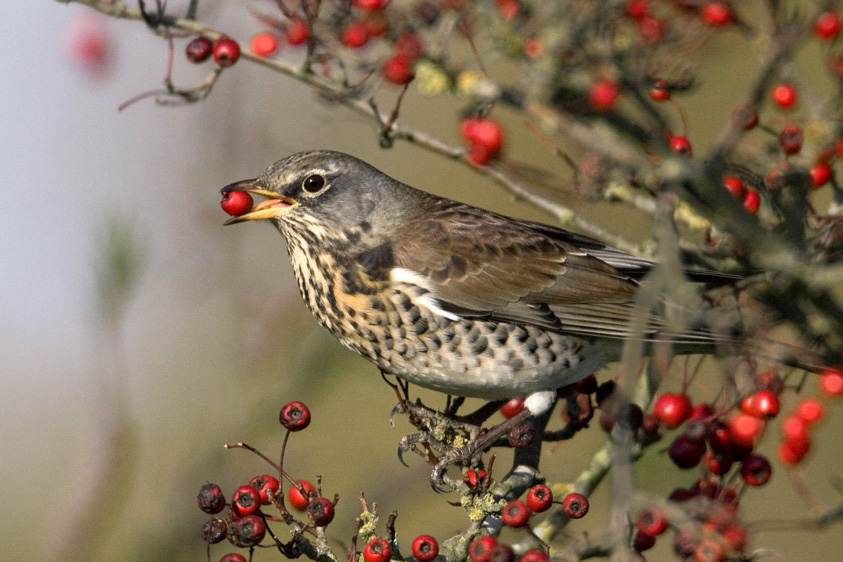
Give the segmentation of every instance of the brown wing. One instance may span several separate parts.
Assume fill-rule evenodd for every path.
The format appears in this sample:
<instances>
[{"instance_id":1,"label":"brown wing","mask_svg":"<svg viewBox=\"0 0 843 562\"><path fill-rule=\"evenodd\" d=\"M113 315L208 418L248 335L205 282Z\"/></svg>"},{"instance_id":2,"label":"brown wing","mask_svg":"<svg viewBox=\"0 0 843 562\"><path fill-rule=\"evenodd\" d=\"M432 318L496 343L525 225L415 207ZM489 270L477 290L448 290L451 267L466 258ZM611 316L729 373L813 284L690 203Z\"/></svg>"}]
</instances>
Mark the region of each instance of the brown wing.
<instances>
[{"instance_id":1,"label":"brown wing","mask_svg":"<svg viewBox=\"0 0 843 562\"><path fill-rule=\"evenodd\" d=\"M571 333L622 337L628 334L637 282L617 268L574 244L580 237L552 227L512 219L448 200L439 200L432 211L417 219L401 232L413 232L413 238L400 234L393 246L395 265L421 274L431 281L433 295L444 310L465 317L524 322ZM622 264L624 254L583 237L595 245L594 249ZM629 267L640 272L650 268L650 262L629 256ZM566 241L565 235L570 235L571 244Z\"/></svg>"}]
</instances>

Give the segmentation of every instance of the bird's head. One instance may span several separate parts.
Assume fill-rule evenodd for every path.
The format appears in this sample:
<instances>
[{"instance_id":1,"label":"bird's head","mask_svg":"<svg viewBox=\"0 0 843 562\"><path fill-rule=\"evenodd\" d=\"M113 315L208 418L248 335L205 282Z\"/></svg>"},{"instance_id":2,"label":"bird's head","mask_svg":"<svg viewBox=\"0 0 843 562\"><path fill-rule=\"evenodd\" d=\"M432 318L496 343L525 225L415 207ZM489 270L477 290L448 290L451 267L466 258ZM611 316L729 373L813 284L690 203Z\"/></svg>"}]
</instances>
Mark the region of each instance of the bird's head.
<instances>
[{"instance_id":1,"label":"bird's head","mask_svg":"<svg viewBox=\"0 0 843 562\"><path fill-rule=\"evenodd\" d=\"M318 235L315 231L324 229L326 238L353 231L366 233L374 231L387 236L400 226L407 196L413 197L414 190L389 177L361 160L340 152L314 151L294 154L276 162L258 178L234 183L223 188L222 192L243 191L265 197L247 213L230 218L226 224L269 219L286 235L290 233L304 234L304 229Z\"/></svg>"}]
</instances>

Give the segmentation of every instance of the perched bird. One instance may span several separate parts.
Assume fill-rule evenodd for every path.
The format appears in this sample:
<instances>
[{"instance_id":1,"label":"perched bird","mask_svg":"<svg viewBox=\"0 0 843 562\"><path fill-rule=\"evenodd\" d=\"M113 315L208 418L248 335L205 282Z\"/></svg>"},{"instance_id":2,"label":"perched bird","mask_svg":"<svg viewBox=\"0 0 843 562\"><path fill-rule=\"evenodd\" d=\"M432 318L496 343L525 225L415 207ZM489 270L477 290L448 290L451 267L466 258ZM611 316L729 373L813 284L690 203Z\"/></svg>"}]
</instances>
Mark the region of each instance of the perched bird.
<instances>
[{"instance_id":1,"label":"perched bird","mask_svg":"<svg viewBox=\"0 0 843 562\"><path fill-rule=\"evenodd\" d=\"M222 192L243 191L266 197L249 212L229 219L226 224L267 219L284 235L301 295L315 316L342 344L375 363L380 369L418 385L457 396L505 399L528 394L527 407L534 414L548 408L558 387L578 381L618 357L625 338L633 336L634 301L640 280L655 264L612 248L596 240L549 225L508 217L415 189L388 176L355 157L332 151L312 151L292 155L273 164L260 177L227 185ZM714 336L703 330L670 333L664 320L653 313L647 320L645 338L711 346ZM690 272L690 278L704 282L719 275L711 272Z\"/></svg>"}]
</instances>

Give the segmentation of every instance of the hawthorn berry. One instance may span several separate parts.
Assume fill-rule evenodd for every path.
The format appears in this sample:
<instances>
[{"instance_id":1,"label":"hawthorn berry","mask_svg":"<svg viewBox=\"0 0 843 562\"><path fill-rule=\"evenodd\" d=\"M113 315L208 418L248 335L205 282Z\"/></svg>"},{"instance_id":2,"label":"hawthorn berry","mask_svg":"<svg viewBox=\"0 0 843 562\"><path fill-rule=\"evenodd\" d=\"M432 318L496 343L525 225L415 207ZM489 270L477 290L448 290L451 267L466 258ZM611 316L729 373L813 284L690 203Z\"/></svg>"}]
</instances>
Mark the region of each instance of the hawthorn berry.
<instances>
[{"instance_id":1,"label":"hawthorn berry","mask_svg":"<svg viewBox=\"0 0 843 562\"><path fill-rule=\"evenodd\" d=\"M278 39L276 35L270 32L260 32L254 35L253 35L250 41L250 49L256 54L263 57L267 57L273 55L276 51L278 47Z\"/></svg>"},{"instance_id":2,"label":"hawthorn berry","mask_svg":"<svg viewBox=\"0 0 843 562\"><path fill-rule=\"evenodd\" d=\"M787 83L783 83L774 86L771 92L772 100L780 107L784 109L791 108L796 102L798 98L797 91L794 85Z\"/></svg>"},{"instance_id":3,"label":"hawthorn berry","mask_svg":"<svg viewBox=\"0 0 843 562\"><path fill-rule=\"evenodd\" d=\"M544 551L539 549L534 549L526 552L519 558L519 562L549 562L550 558L548 554Z\"/></svg>"},{"instance_id":4,"label":"hawthorn berry","mask_svg":"<svg viewBox=\"0 0 843 562\"><path fill-rule=\"evenodd\" d=\"M300 45L306 43L310 36L310 28L306 21L299 18L295 18L290 21L286 31L286 40L291 45Z\"/></svg>"},{"instance_id":5,"label":"hawthorn berry","mask_svg":"<svg viewBox=\"0 0 843 562\"><path fill-rule=\"evenodd\" d=\"M626 11L627 15L636 20L640 20L649 14L649 0L629 0L626 4Z\"/></svg>"},{"instance_id":6,"label":"hawthorn berry","mask_svg":"<svg viewBox=\"0 0 843 562\"><path fill-rule=\"evenodd\" d=\"M717 421L708 428L707 435L707 441L712 450L716 452L729 453L733 451L734 447L729 426L725 423L721 421Z\"/></svg>"},{"instance_id":7,"label":"hawthorn berry","mask_svg":"<svg viewBox=\"0 0 843 562\"><path fill-rule=\"evenodd\" d=\"M502 406L500 410L503 416L508 419L514 416L520 412L524 407L524 403L525 397L521 396L510 400Z\"/></svg>"},{"instance_id":8,"label":"hawthorn berry","mask_svg":"<svg viewBox=\"0 0 843 562\"><path fill-rule=\"evenodd\" d=\"M843 395L843 371L835 368L827 368L820 372L820 387L823 392L829 396L836 397Z\"/></svg>"},{"instance_id":9,"label":"hawthorn berry","mask_svg":"<svg viewBox=\"0 0 843 562\"><path fill-rule=\"evenodd\" d=\"M403 85L408 83L415 77L411 68L412 62L401 56L395 55L386 60L381 67L381 74L387 82L397 85Z\"/></svg>"},{"instance_id":10,"label":"hawthorn berry","mask_svg":"<svg viewBox=\"0 0 843 562\"><path fill-rule=\"evenodd\" d=\"M700 16L707 24L714 26L720 26L728 24L732 19L733 15L729 6L722 2L715 2L717 1L704 4L700 9Z\"/></svg>"},{"instance_id":11,"label":"hawthorn berry","mask_svg":"<svg viewBox=\"0 0 843 562\"><path fill-rule=\"evenodd\" d=\"M833 10L828 10L819 15L813 25L813 32L819 39L830 40L836 38L840 32L843 25L839 14Z\"/></svg>"},{"instance_id":12,"label":"hawthorn berry","mask_svg":"<svg viewBox=\"0 0 843 562\"><path fill-rule=\"evenodd\" d=\"M529 521L531 514L530 508L524 502L519 499L513 499L508 502L501 511L501 517L505 525L515 528L525 527Z\"/></svg>"},{"instance_id":13,"label":"hawthorn berry","mask_svg":"<svg viewBox=\"0 0 843 562\"><path fill-rule=\"evenodd\" d=\"M299 401L292 401L285 404L281 409L279 413L279 421L287 430L293 432L302 430L309 426L311 419L311 415L308 407L303 403Z\"/></svg>"},{"instance_id":14,"label":"hawthorn berry","mask_svg":"<svg viewBox=\"0 0 843 562\"><path fill-rule=\"evenodd\" d=\"M651 44L656 42L662 37L663 31L663 22L658 18L647 15L638 21L639 30L645 42Z\"/></svg>"},{"instance_id":15,"label":"hawthorn berry","mask_svg":"<svg viewBox=\"0 0 843 562\"><path fill-rule=\"evenodd\" d=\"M230 191L222 193L221 207L227 214L234 216L240 216L250 211L253 205L253 199L249 193L241 191Z\"/></svg>"},{"instance_id":16,"label":"hawthorn berry","mask_svg":"<svg viewBox=\"0 0 843 562\"><path fill-rule=\"evenodd\" d=\"M376 11L384 9L390 2L392 0L353 0L353 6L367 11Z\"/></svg>"},{"instance_id":17,"label":"hawthorn berry","mask_svg":"<svg viewBox=\"0 0 843 562\"><path fill-rule=\"evenodd\" d=\"M219 562L247 562L246 557L238 553L229 553L220 558Z\"/></svg>"},{"instance_id":18,"label":"hawthorn berry","mask_svg":"<svg viewBox=\"0 0 843 562\"><path fill-rule=\"evenodd\" d=\"M758 418L765 418L774 417L779 413L780 405L778 396L770 390L766 389L762 389L743 399L740 404L741 410L745 413Z\"/></svg>"},{"instance_id":19,"label":"hawthorn berry","mask_svg":"<svg viewBox=\"0 0 843 562\"><path fill-rule=\"evenodd\" d=\"M423 55L424 48L422 41L418 34L411 32L405 32L398 37L395 42L395 52L396 56L402 57L410 62L415 61Z\"/></svg>"},{"instance_id":20,"label":"hawthorn berry","mask_svg":"<svg viewBox=\"0 0 843 562\"><path fill-rule=\"evenodd\" d=\"M288 491L288 498L291 504L296 510L303 511L307 508L311 497L316 495L316 490L313 484L306 480L299 480L296 486L292 486Z\"/></svg>"},{"instance_id":21,"label":"hawthorn berry","mask_svg":"<svg viewBox=\"0 0 843 562\"><path fill-rule=\"evenodd\" d=\"M472 489L476 489L483 486L487 476L487 473L481 469L468 469L463 476L463 482Z\"/></svg>"},{"instance_id":22,"label":"hawthorn berry","mask_svg":"<svg viewBox=\"0 0 843 562\"><path fill-rule=\"evenodd\" d=\"M713 539L707 538L700 541L693 552L694 560L697 562L720 562L725 559L725 554L721 545Z\"/></svg>"},{"instance_id":23,"label":"hawthorn berry","mask_svg":"<svg viewBox=\"0 0 843 562\"><path fill-rule=\"evenodd\" d=\"M563 500L562 504L563 510L569 518L574 519L582 518L586 515L589 509L589 503L587 498L582 494L576 492L567 495Z\"/></svg>"},{"instance_id":24,"label":"hawthorn berry","mask_svg":"<svg viewBox=\"0 0 843 562\"><path fill-rule=\"evenodd\" d=\"M832 175L832 167L826 162L818 162L808 170L812 180L812 186L815 188L819 188L828 182Z\"/></svg>"},{"instance_id":25,"label":"hawthorn berry","mask_svg":"<svg viewBox=\"0 0 843 562\"><path fill-rule=\"evenodd\" d=\"M748 541L748 534L746 528L740 525L731 525L721 532L723 543L728 549L739 552L744 550Z\"/></svg>"},{"instance_id":26,"label":"hawthorn berry","mask_svg":"<svg viewBox=\"0 0 843 562\"><path fill-rule=\"evenodd\" d=\"M704 455L703 462L710 473L720 476L728 473L732 466L733 462L733 458L730 452L719 452L712 450L708 450Z\"/></svg>"},{"instance_id":27,"label":"hawthorn berry","mask_svg":"<svg viewBox=\"0 0 843 562\"><path fill-rule=\"evenodd\" d=\"M685 136L672 136L669 141L669 145L672 151L677 153L683 156L690 157L692 156L692 148L690 142Z\"/></svg>"},{"instance_id":28,"label":"hawthorn berry","mask_svg":"<svg viewBox=\"0 0 843 562\"><path fill-rule=\"evenodd\" d=\"M668 522L661 509L650 507L641 510L638 514L636 520L636 526L639 531L652 536L657 536L661 534L667 529Z\"/></svg>"},{"instance_id":29,"label":"hawthorn berry","mask_svg":"<svg viewBox=\"0 0 843 562\"><path fill-rule=\"evenodd\" d=\"M226 36L222 36L214 42L213 53L214 59L220 67L229 67L235 64L239 58L240 54L240 46L236 41Z\"/></svg>"},{"instance_id":30,"label":"hawthorn berry","mask_svg":"<svg viewBox=\"0 0 843 562\"><path fill-rule=\"evenodd\" d=\"M786 440L780 443L777 450L777 454L780 460L785 464L791 465L799 463L802 460L809 449L809 442L789 441Z\"/></svg>"},{"instance_id":31,"label":"hawthorn berry","mask_svg":"<svg viewBox=\"0 0 843 562\"><path fill-rule=\"evenodd\" d=\"M706 448L703 442L689 438L684 434L678 436L671 444L668 450L669 456L675 465L681 469L689 469L698 465L705 453Z\"/></svg>"},{"instance_id":32,"label":"hawthorn berry","mask_svg":"<svg viewBox=\"0 0 843 562\"><path fill-rule=\"evenodd\" d=\"M199 508L206 513L213 514L219 513L224 509L226 501L221 489L218 485L211 483L207 483L201 487L197 497L197 503Z\"/></svg>"},{"instance_id":33,"label":"hawthorn berry","mask_svg":"<svg viewBox=\"0 0 843 562\"><path fill-rule=\"evenodd\" d=\"M412 554L419 562L427 562L434 559L438 555L439 547L435 538L429 535L420 535L413 540L412 545Z\"/></svg>"},{"instance_id":34,"label":"hawthorn berry","mask_svg":"<svg viewBox=\"0 0 843 562\"><path fill-rule=\"evenodd\" d=\"M249 485L244 485L237 488L232 497L231 508L232 512L239 518L256 513L260 509L261 499L259 492L253 487Z\"/></svg>"},{"instance_id":35,"label":"hawthorn berry","mask_svg":"<svg viewBox=\"0 0 843 562\"><path fill-rule=\"evenodd\" d=\"M552 492L549 487L540 484L532 487L529 491L526 500L528 506L533 512L538 513L543 512L550 508L553 502L553 497Z\"/></svg>"},{"instance_id":36,"label":"hawthorn berry","mask_svg":"<svg viewBox=\"0 0 843 562\"><path fill-rule=\"evenodd\" d=\"M803 134L802 130L799 126L791 125L784 128L779 137L778 142L786 154L796 154L801 150L803 142Z\"/></svg>"},{"instance_id":37,"label":"hawthorn berry","mask_svg":"<svg viewBox=\"0 0 843 562\"><path fill-rule=\"evenodd\" d=\"M212 518L204 523L201 532L202 538L206 543L215 544L220 542L226 538L227 534L227 524L225 520L218 518Z\"/></svg>"},{"instance_id":38,"label":"hawthorn berry","mask_svg":"<svg viewBox=\"0 0 843 562\"><path fill-rule=\"evenodd\" d=\"M638 530L635 535L633 539L633 548L638 552L643 552L648 550L654 547L656 540L655 536L651 535L640 530Z\"/></svg>"},{"instance_id":39,"label":"hawthorn berry","mask_svg":"<svg viewBox=\"0 0 843 562\"><path fill-rule=\"evenodd\" d=\"M794 411L795 416L804 422L808 426L812 425L822 419L824 415L824 408L821 402L815 398L811 397L805 397L797 405Z\"/></svg>"},{"instance_id":40,"label":"hawthorn berry","mask_svg":"<svg viewBox=\"0 0 843 562\"><path fill-rule=\"evenodd\" d=\"M472 562L490 562L492 551L497 542L495 538L491 536L482 536L476 538L469 544L468 555Z\"/></svg>"},{"instance_id":41,"label":"hawthorn berry","mask_svg":"<svg viewBox=\"0 0 843 562\"><path fill-rule=\"evenodd\" d=\"M196 63L200 63L208 59L211 55L213 51L213 42L209 39L205 37L196 37L187 44L185 48L185 55L189 62Z\"/></svg>"},{"instance_id":42,"label":"hawthorn berry","mask_svg":"<svg viewBox=\"0 0 843 562\"><path fill-rule=\"evenodd\" d=\"M503 132L501 126L496 121L477 116L470 116L462 121L460 128L461 136L470 143L468 158L478 165L485 165L499 154L503 143Z\"/></svg>"},{"instance_id":43,"label":"hawthorn berry","mask_svg":"<svg viewBox=\"0 0 843 562\"><path fill-rule=\"evenodd\" d=\"M745 188L743 182L738 178L734 176L724 176L723 181L724 185L729 192L737 199L742 199L745 194Z\"/></svg>"},{"instance_id":44,"label":"hawthorn berry","mask_svg":"<svg viewBox=\"0 0 843 562\"><path fill-rule=\"evenodd\" d=\"M764 423L756 417L747 414L739 413L729 421L729 432L733 442L739 445L745 445L752 446L757 438L763 430Z\"/></svg>"},{"instance_id":45,"label":"hawthorn berry","mask_svg":"<svg viewBox=\"0 0 843 562\"><path fill-rule=\"evenodd\" d=\"M591 107L598 111L603 112L611 110L620 94L620 89L615 81L608 79L602 79L595 82L591 87L589 91L588 98Z\"/></svg>"},{"instance_id":46,"label":"hawthorn berry","mask_svg":"<svg viewBox=\"0 0 843 562\"><path fill-rule=\"evenodd\" d=\"M688 419L692 412L693 406L689 397L683 393L664 393L657 398L653 407L653 414L660 420L670 429L674 429Z\"/></svg>"},{"instance_id":47,"label":"hawthorn berry","mask_svg":"<svg viewBox=\"0 0 843 562\"><path fill-rule=\"evenodd\" d=\"M755 454L751 454L742 462L740 472L743 479L746 483L752 486L760 486L767 483L771 476L772 468L767 458L761 455Z\"/></svg>"},{"instance_id":48,"label":"hawthorn berry","mask_svg":"<svg viewBox=\"0 0 843 562\"><path fill-rule=\"evenodd\" d=\"M247 515L234 523L229 529L228 534L236 545L240 547L251 547L257 545L262 541L265 535L267 527L263 518L257 515Z\"/></svg>"},{"instance_id":49,"label":"hawthorn berry","mask_svg":"<svg viewBox=\"0 0 843 562\"><path fill-rule=\"evenodd\" d=\"M321 497L315 497L307 504L307 514L310 522L319 527L328 525L334 519L334 506L327 498Z\"/></svg>"},{"instance_id":50,"label":"hawthorn berry","mask_svg":"<svg viewBox=\"0 0 843 562\"><path fill-rule=\"evenodd\" d=\"M271 497L275 495L278 490L280 485L278 479L271 475L264 474L253 478L248 484L258 490L262 504L267 505L271 503Z\"/></svg>"},{"instance_id":51,"label":"hawthorn berry","mask_svg":"<svg viewBox=\"0 0 843 562\"><path fill-rule=\"evenodd\" d=\"M340 39L341 43L346 46L352 48L359 48L365 45L369 41L368 26L363 22L352 22L343 29Z\"/></svg>"},{"instance_id":52,"label":"hawthorn berry","mask_svg":"<svg viewBox=\"0 0 843 562\"><path fill-rule=\"evenodd\" d=\"M748 190L745 195L743 206L749 213L754 214L759 210L760 206L760 197L758 193L752 190Z\"/></svg>"},{"instance_id":53,"label":"hawthorn berry","mask_svg":"<svg viewBox=\"0 0 843 562\"><path fill-rule=\"evenodd\" d=\"M388 562L391 558L391 549L389 544L385 539L377 538L373 538L364 546L363 554L365 562Z\"/></svg>"},{"instance_id":54,"label":"hawthorn berry","mask_svg":"<svg viewBox=\"0 0 843 562\"><path fill-rule=\"evenodd\" d=\"M667 86L667 82L663 79L656 79L654 84L650 91L650 97L655 101L668 101L671 97L671 91Z\"/></svg>"}]
</instances>

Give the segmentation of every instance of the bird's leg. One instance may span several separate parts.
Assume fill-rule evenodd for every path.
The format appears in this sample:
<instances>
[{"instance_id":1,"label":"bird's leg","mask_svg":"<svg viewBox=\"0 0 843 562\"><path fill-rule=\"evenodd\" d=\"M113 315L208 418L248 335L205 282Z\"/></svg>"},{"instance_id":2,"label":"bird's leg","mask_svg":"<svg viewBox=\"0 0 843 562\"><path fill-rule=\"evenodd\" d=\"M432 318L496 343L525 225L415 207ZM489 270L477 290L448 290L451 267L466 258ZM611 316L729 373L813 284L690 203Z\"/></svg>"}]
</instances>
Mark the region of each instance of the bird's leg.
<instances>
[{"instance_id":1,"label":"bird's leg","mask_svg":"<svg viewBox=\"0 0 843 562\"><path fill-rule=\"evenodd\" d=\"M516 454L516 465L522 465L533 466L537 465L541 444L541 432L556 401L557 396L555 391L541 391L532 394L526 398L524 409L514 416L480 434L466 445L462 447L450 449L441 457L431 473L430 479L432 487L439 492L445 491L442 485L444 475L448 467L453 464L464 465L470 463L473 457L489 448L499 438L508 433L513 429L531 420L533 424L532 431L533 437L531 442L522 447L525 451Z\"/></svg>"}]
</instances>

